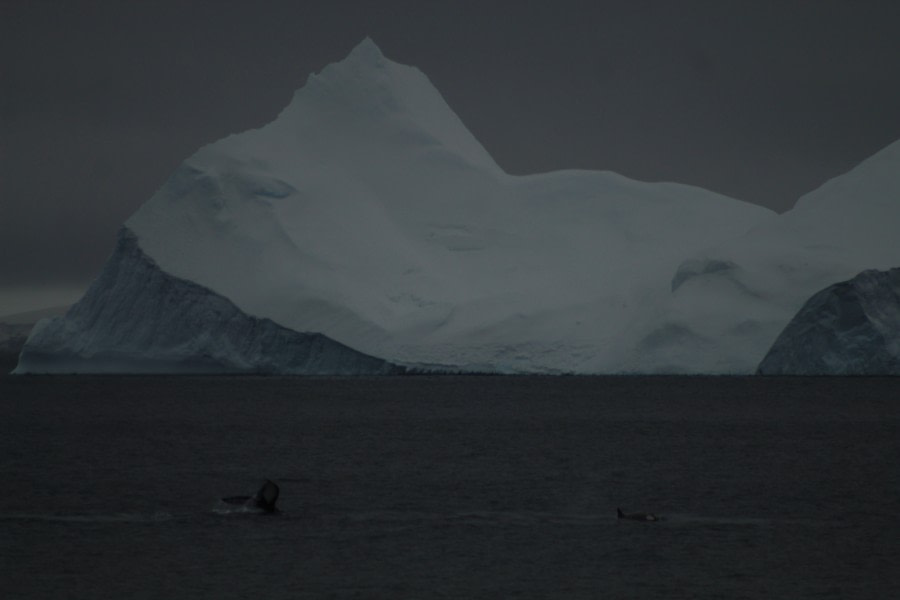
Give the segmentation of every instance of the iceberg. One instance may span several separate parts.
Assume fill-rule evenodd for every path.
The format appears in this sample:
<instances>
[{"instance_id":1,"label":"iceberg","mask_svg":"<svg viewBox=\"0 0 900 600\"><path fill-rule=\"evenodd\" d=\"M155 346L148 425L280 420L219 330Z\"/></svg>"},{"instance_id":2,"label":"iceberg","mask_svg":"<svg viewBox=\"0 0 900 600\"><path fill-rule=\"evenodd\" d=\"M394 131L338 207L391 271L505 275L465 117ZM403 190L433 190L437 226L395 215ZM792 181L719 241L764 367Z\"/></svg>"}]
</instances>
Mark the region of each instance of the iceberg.
<instances>
[{"instance_id":1,"label":"iceberg","mask_svg":"<svg viewBox=\"0 0 900 600\"><path fill-rule=\"evenodd\" d=\"M640 182L606 171L568 170L524 176L506 174L468 130L421 71L388 60L368 38L344 59L311 76L272 123L208 144L182 163L161 187L123 226L122 240L90 291L64 318L38 326L26 344L17 372L41 372L59 361L69 371L90 370L102 354L105 371L206 369L311 372L370 373L397 368L508 373L751 372L805 297L850 269L877 267L898 242L869 227L871 253L823 252L791 237L814 227L820 211L799 206L789 216L685 184ZM272 339L276 326L283 335L321 336L302 358ZM207 337L220 335L238 350L212 355ZM884 219L886 211L873 209L859 220ZM834 209L838 223L846 223L838 197ZM191 294L168 296L170 285ZM140 298L146 310L125 309ZM168 311L184 314L182 320L167 318Z\"/></svg>"},{"instance_id":2,"label":"iceberg","mask_svg":"<svg viewBox=\"0 0 900 600\"><path fill-rule=\"evenodd\" d=\"M807 301L779 336L758 367L758 373L765 375L900 375L900 267L887 271L867 270L848 281L834 284L815 294Z\"/></svg>"}]
</instances>

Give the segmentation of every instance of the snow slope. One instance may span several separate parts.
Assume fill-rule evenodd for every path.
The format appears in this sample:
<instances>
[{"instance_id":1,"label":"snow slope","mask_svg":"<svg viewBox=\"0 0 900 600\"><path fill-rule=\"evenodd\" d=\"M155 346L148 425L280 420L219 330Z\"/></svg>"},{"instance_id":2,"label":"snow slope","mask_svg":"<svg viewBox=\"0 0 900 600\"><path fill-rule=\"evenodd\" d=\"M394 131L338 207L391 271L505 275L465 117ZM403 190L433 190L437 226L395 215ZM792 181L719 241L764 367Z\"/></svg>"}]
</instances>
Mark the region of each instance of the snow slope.
<instances>
[{"instance_id":1,"label":"snow slope","mask_svg":"<svg viewBox=\"0 0 900 600\"><path fill-rule=\"evenodd\" d=\"M777 337L810 296L829 285L846 280L867 269L885 270L900 265L900 141L893 143L846 174L833 179L800 199L792 210L762 221L745 234L695 255L680 265L672 281L673 294L656 315L651 315L637 328L641 329L626 369L712 373L753 373Z\"/></svg>"},{"instance_id":2,"label":"snow slope","mask_svg":"<svg viewBox=\"0 0 900 600\"><path fill-rule=\"evenodd\" d=\"M832 285L812 296L790 322L759 365L758 373L769 375L889 375L900 375L900 267L886 271L868 270L850 280Z\"/></svg>"},{"instance_id":3,"label":"snow slope","mask_svg":"<svg viewBox=\"0 0 900 600\"><path fill-rule=\"evenodd\" d=\"M41 320L32 332L22 353L15 373L184 373L224 373L385 374L401 371L384 361L364 355L335 342L320 334L299 333L277 325L268 319L259 319L242 314L230 301L192 282L179 279L163 271L139 249L133 234L123 229L114 253L101 274L78 303L63 317Z\"/></svg>"},{"instance_id":4,"label":"snow slope","mask_svg":"<svg viewBox=\"0 0 900 600\"><path fill-rule=\"evenodd\" d=\"M268 126L222 139L197 151L126 224L145 253L167 274L193 282L233 302L240 311L299 332L317 332L361 352L399 364L508 372L612 372L624 369L655 370L657 363L626 361L648 316L657 315L670 297L672 275L685 257L735 238L774 215L768 210L697 188L678 184L637 182L609 172L565 171L520 177L504 174L419 70L389 61L368 38L344 60L311 77L280 115ZM121 314L115 327L132 327L140 314Z\"/></svg>"}]
</instances>

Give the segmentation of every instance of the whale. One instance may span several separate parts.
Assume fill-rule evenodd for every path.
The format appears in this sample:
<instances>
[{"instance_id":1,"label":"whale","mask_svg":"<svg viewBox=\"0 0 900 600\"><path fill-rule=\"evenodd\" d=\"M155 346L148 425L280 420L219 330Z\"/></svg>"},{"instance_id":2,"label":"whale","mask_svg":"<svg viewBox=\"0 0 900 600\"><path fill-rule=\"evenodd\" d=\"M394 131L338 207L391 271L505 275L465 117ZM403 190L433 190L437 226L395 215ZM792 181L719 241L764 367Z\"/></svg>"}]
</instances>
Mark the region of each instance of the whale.
<instances>
[{"instance_id":1,"label":"whale","mask_svg":"<svg viewBox=\"0 0 900 600\"><path fill-rule=\"evenodd\" d=\"M278 486L272 481L267 479L254 496L233 496L221 498L226 504L242 506L251 509L256 509L268 513L273 513L278 511L276 504L280 491Z\"/></svg>"},{"instance_id":2,"label":"whale","mask_svg":"<svg viewBox=\"0 0 900 600\"><path fill-rule=\"evenodd\" d=\"M625 513L619 508L617 508L617 515L619 519L626 519L640 521L648 521L652 522L660 520L655 514L649 513L643 513L639 512L635 513Z\"/></svg>"}]
</instances>

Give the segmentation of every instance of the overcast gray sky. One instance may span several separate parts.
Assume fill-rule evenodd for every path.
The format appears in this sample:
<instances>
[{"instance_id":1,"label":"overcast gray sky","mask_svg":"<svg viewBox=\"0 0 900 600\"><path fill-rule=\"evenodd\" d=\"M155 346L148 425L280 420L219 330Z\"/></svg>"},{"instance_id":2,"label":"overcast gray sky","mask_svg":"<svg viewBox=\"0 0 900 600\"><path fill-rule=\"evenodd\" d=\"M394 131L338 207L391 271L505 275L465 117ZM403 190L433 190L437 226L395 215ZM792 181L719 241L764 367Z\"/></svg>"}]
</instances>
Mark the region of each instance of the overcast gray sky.
<instances>
[{"instance_id":1,"label":"overcast gray sky","mask_svg":"<svg viewBox=\"0 0 900 600\"><path fill-rule=\"evenodd\" d=\"M37 0L0 0L0 315L51 303L69 289L67 300L96 275L113 246L116 230L180 162L205 143L271 121L310 73L342 58L368 34L390 59L421 68L477 138L509 173L528 173L564 168L607 169L638 179L694 184L783 211L801 196L900 137L900 1L797 0L455 1L432 2L427 0L244 2Z\"/></svg>"}]
</instances>

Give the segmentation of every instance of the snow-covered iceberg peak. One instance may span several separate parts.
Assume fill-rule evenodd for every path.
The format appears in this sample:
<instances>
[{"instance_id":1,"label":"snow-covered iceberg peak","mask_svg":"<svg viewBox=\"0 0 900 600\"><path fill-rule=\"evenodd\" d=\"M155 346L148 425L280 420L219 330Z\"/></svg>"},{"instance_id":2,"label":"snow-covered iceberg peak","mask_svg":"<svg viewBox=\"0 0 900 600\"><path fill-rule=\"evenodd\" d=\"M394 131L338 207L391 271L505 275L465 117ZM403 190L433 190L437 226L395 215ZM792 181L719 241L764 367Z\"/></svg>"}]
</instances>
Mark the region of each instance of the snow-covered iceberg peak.
<instances>
[{"instance_id":1,"label":"snow-covered iceberg peak","mask_svg":"<svg viewBox=\"0 0 900 600\"><path fill-rule=\"evenodd\" d=\"M342 123L341 130L355 138L367 139L388 136L398 143L404 136L406 143L434 150L443 149L483 169L500 170L493 159L460 120L428 78L419 69L388 60L371 38L366 38L343 61L326 66L320 73L310 75L306 85L296 92L292 101L271 127L294 129L315 136L317 125ZM308 120L314 114L318 123L312 125Z\"/></svg>"},{"instance_id":2,"label":"snow-covered iceberg peak","mask_svg":"<svg viewBox=\"0 0 900 600\"><path fill-rule=\"evenodd\" d=\"M386 60L382 52L375 42L368 35L348 54L347 61L356 61L371 64L379 64Z\"/></svg>"}]
</instances>

